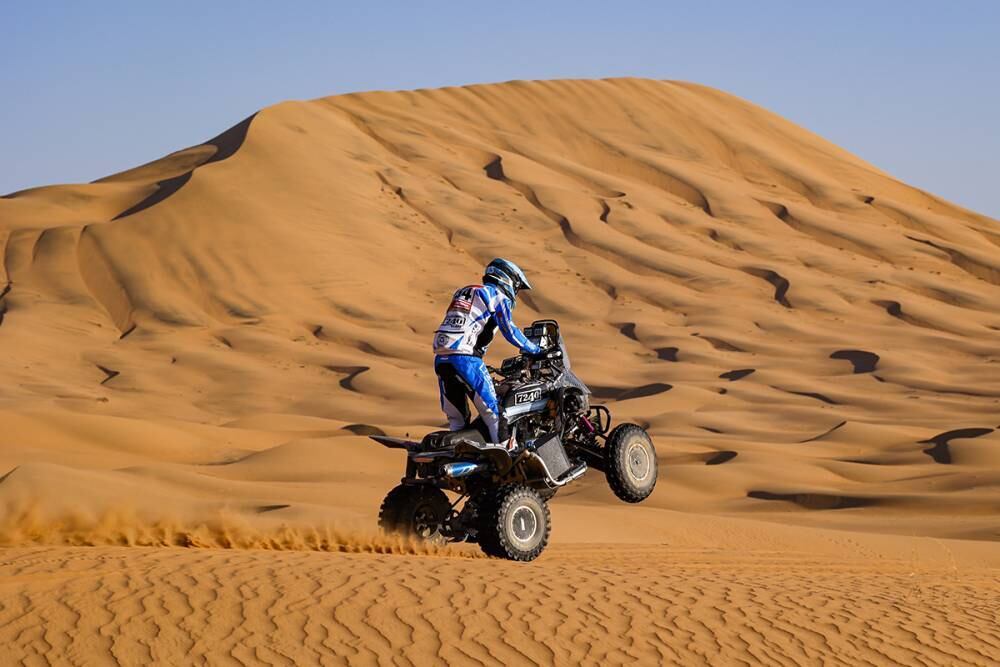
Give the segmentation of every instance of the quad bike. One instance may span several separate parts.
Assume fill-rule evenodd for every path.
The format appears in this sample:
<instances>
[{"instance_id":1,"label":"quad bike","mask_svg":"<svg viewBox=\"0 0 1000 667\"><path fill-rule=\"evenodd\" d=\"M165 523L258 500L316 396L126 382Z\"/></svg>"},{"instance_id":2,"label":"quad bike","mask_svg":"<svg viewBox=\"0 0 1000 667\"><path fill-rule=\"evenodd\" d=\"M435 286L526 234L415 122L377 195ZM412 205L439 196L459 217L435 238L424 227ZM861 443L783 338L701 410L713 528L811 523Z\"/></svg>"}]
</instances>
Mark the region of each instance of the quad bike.
<instances>
[{"instance_id":1,"label":"quad bike","mask_svg":"<svg viewBox=\"0 0 1000 667\"><path fill-rule=\"evenodd\" d=\"M547 545L550 529L550 514L546 502L562 487L580 478L590 467L604 472L611 489L621 500L636 504L651 495L657 479L657 458L649 433L636 424L624 423L612 428L608 407L590 404L590 390L573 372L556 320L540 320L525 329L525 335L547 352L537 356L521 355L504 360L500 368L487 367L494 379L502 412L501 421L515 436L520 448L513 452L487 442L486 428L479 418L467 430L431 432L418 442L384 436L370 436L386 447L407 450L406 472L399 485L390 491L380 507L379 524L383 530L424 539L452 542L476 542L488 555L520 561L534 560ZM458 499L452 502L444 491L458 493Z\"/></svg>"}]
</instances>

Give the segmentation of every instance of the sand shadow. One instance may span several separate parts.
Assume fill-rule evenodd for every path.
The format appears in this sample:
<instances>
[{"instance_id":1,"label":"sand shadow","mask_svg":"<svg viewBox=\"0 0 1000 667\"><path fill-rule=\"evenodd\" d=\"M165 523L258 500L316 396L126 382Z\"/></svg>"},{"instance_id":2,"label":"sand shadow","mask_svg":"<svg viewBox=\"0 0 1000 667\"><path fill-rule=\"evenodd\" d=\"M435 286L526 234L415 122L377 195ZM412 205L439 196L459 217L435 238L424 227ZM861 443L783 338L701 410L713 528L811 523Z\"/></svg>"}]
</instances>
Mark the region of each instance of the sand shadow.
<instances>
[{"instance_id":1,"label":"sand shadow","mask_svg":"<svg viewBox=\"0 0 1000 667\"><path fill-rule=\"evenodd\" d=\"M789 502L805 509L814 510L835 510L868 507L883 504L882 500L877 498L861 497L816 493L780 493L754 490L746 493L748 498L764 500Z\"/></svg>"},{"instance_id":2,"label":"sand shadow","mask_svg":"<svg viewBox=\"0 0 1000 667\"><path fill-rule=\"evenodd\" d=\"M861 350L848 349L835 351L829 357L833 359L840 359L849 361L853 366L853 371L855 374L866 373L874 371L880 359L879 355L874 353Z\"/></svg>"},{"instance_id":3,"label":"sand shadow","mask_svg":"<svg viewBox=\"0 0 1000 667\"><path fill-rule=\"evenodd\" d=\"M367 424L352 424L342 427L342 430L346 430L356 435L369 436L374 435L385 436L386 432L375 426Z\"/></svg>"},{"instance_id":4,"label":"sand shadow","mask_svg":"<svg viewBox=\"0 0 1000 667\"><path fill-rule=\"evenodd\" d=\"M672 389L672 385L664 383L652 383L632 388L621 388L605 386L590 386L592 395L596 398L604 400L611 400L622 401L651 396L666 392Z\"/></svg>"},{"instance_id":5,"label":"sand shadow","mask_svg":"<svg viewBox=\"0 0 1000 667\"><path fill-rule=\"evenodd\" d=\"M826 431L815 436L806 439L798 442L799 444L812 442L820 440L831 434L847 424L846 420L837 424Z\"/></svg>"},{"instance_id":6,"label":"sand shadow","mask_svg":"<svg viewBox=\"0 0 1000 667\"><path fill-rule=\"evenodd\" d=\"M353 382L359 375L369 370L371 367L363 366L337 366L332 365L324 367L333 372L347 375L339 381L341 387L350 391L357 392L358 390L354 387Z\"/></svg>"},{"instance_id":7,"label":"sand shadow","mask_svg":"<svg viewBox=\"0 0 1000 667\"><path fill-rule=\"evenodd\" d=\"M659 360L673 362L677 362L678 360L677 356L680 348L674 347L664 347L662 348L657 348L654 350Z\"/></svg>"},{"instance_id":8,"label":"sand shadow","mask_svg":"<svg viewBox=\"0 0 1000 667\"><path fill-rule=\"evenodd\" d=\"M930 456L936 463L943 464L952 464L952 458L949 445L951 440L956 439L981 437L995 431L991 428L978 428L974 427L948 431L937 435L927 440L920 441L916 444L932 444L933 446L927 449L922 450L924 454Z\"/></svg>"},{"instance_id":9,"label":"sand shadow","mask_svg":"<svg viewBox=\"0 0 1000 667\"><path fill-rule=\"evenodd\" d=\"M727 462L735 458L738 454L737 452L729 450L724 450L716 453L710 457L705 461L705 465L719 465Z\"/></svg>"},{"instance_id":10,"label":"sand shadow","mask_svg":"<svg viewBox=\"0 0 1000 667\"><path fill-rule=\"evenodd\" d=\"M223 161L236 153L245 141L250 125L257 114L256 113L203 144L214 146L216 150L211 157L196 167L178 176L163 180L156 183L157 189L150 195L136 204L115 216L111 220L117 220L134 214L151 207L165 200L180 190L191 178L195 170L210 163Z\"/></svg>"},{"instance_id":11,"label":"sand shadow","mask_svg":"<svg viewBox=\"0 0 1000 667\"><path fill-rule=\"evenodd\" d=\"M773 298L778 303L786 308L793 308L787 297L787 293L790 288L790 281L773 270L750 267L746 267L741 270L748 274L765 280L773 286L775 290Z\"/></svg>"}]
</instances>

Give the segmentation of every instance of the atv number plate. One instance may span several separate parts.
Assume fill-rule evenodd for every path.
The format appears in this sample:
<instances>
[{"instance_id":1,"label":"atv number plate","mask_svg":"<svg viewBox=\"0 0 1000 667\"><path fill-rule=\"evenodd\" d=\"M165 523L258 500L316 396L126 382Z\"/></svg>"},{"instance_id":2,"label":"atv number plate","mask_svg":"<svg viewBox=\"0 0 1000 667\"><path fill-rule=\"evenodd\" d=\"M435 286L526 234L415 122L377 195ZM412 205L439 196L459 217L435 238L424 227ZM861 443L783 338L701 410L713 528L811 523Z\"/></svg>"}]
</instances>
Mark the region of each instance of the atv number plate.
<instances>
[{"instance_id":1,"label":"atv number plate","mask_svg":"<svg viewBox=\"0 0 1000 667\"><path fill-rule=\"evenodd\" d=\"M515 405L520 405L533 402L540 399L542 393L541 389L535 389L533 390L527 391L515 394Z\"/></svg>"}]
</instances>

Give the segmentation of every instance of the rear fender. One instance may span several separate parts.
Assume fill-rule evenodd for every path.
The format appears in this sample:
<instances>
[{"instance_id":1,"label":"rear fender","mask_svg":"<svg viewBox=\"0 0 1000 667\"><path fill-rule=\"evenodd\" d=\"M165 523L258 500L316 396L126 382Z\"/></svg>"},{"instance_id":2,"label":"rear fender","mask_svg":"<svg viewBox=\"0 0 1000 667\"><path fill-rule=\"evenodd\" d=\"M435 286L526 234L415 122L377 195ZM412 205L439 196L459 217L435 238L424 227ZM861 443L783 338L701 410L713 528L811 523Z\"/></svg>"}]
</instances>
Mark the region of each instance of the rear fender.
<instances>
[{"instance_id":1,"label":"rear fender","mask_svg":"<svg viewBox=\"0 0 1000 667\"><path fill-rule=\"evenodd\" d=\"M378 435L373 435L369 438L388 448L395 449L404 449L411 452L416 450L420 447L420 443L404 439Z\"/></svg>"}]
</instances>

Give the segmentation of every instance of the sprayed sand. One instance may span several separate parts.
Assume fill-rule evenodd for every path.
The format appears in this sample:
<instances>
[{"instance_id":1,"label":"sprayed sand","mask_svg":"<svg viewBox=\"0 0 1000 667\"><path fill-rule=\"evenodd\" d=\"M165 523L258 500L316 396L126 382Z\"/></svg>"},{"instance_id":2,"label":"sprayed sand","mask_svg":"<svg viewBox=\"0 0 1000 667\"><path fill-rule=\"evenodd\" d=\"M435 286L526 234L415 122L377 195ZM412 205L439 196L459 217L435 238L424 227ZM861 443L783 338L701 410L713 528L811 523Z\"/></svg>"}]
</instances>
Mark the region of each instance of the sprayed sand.
<instances>
[{"instance_id":1,"label":"sprayed sand","mask_svg":"<svg viewBox=\"0 0 1000 667\"><path fill-rule=\"evenodd\" d=\"M390 658L488 663L767 662L990 664L998 659L996 571L1000 558L1000 223L911 188L818 137L742 100L694 84L628 80L536 82L341 96L265 108L209 142L91 184L42 187L0 198L0 587L0 634L13 659L144 662L373 662ZM638 508L618 504L596 473L556 497L551 551L527 567L480 558L475 548L407 544L373 531L379 499L401 476L401 457L366 440L366 433L418 434L441 425L428 345L452 289L478 280L483 263L500 254L521 263L537 286L516 308L519 322L554 316L563 324L576 370L618 417L647 425L658 447L662 479L653 496Z\"/></svg>"}]
</instances>

